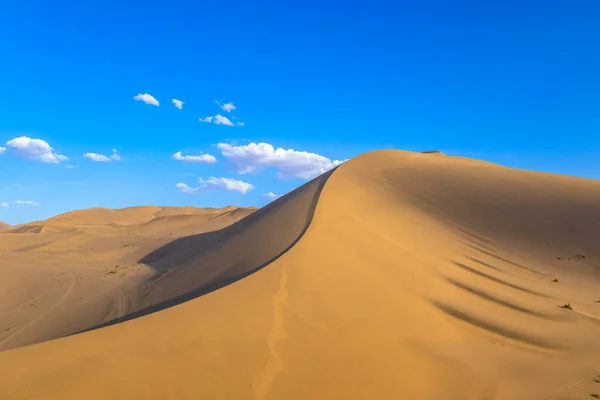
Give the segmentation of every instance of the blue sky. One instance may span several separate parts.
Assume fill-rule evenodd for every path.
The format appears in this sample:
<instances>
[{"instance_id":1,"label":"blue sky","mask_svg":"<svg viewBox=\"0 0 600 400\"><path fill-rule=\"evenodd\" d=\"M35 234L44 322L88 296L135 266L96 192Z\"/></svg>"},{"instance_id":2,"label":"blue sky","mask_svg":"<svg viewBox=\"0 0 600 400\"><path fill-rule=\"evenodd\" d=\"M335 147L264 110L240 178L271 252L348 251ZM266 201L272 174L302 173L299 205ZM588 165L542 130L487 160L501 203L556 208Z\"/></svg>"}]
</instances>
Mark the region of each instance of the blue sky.
<instances>
[{"instance_id":1,"label":"blue sky","mask_svg":"<svg viewBox=\"0 0 600 400\"><path fill-rule=\"evenodd\" d=\"M320 2L186 2L128 1L47 2L23 0L0 2L0 147L5 149L0 156L0 220L13 224L46 218L65 211L96 206L119 207L150 204L165 205L224 206L229 204L262 206L270 200L264 193L283 194L305 182L310 174L366 151L385 148L416 150L438 149L448 153L480 158L514 167L600 178L600 52L600 2L518 1ZM211 154L216 162L192 162L184 157ZM112 161L99 163L83 156L88 153L102 154ZM133 98L147 93L159 102L159 107ZM174 106L172 99L184 101L181 110ZM116 149L121 161L109 158ZM198 121L212 115L211 123ZM272 154L270 146L283 149ZM172 158L179 151L184 160Z\"/></svg>"}]
</instances>

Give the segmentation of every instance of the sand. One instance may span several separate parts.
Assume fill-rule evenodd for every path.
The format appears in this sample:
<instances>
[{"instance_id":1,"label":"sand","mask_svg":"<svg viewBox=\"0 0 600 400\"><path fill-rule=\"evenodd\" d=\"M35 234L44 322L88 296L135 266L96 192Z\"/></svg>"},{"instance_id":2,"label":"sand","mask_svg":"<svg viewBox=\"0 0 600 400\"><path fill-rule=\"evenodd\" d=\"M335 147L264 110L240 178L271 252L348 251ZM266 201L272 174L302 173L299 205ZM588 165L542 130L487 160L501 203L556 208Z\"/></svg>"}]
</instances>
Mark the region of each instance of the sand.
<instances>
[{"instance_id":1,"label":"sand","mask_svg":"<svg viewBox=\"0 0 600 400\"><path fill-rule=\"evenodd\" d=\"M9 230L13 227L11 225L4 223L0 221L0 232L4 232Z\"/></svg>"},{"instance_id":2,"label":"sand","mask_svg":"<svg viewBox=\"0 0 600 400\"><path fill-rule=\"evenodd\" d=\"M146 282L157 274L151 267L139 261L149 252L182 236L221 229L252 213L254 209L231 207L220 209L204 209L148 206L112 210L99 208L75 211L42 221L20 225L5 233L0 233L0 351L48 340L80 332L134 313L147 307L152 290L146 289ZM176 288L170 293L180 295Z\"/></svg>"},{"instance_id":3,"label":"sand","mask_svg":"<svg viewBox=\"0 0 600 400\"><path fill-rule=\"evenodd\" d=\"M396 151L378 151L359 156L222 231L203 236L191 235L149 251L143 260L159 276L150 284L157 302L174 306L112 326L0 353L0 398L42 399L376 399L581 399L600 392L600 273L600 185L599 181L512 169L480 161L447 156Z\"/></svg>"}]
</instances>

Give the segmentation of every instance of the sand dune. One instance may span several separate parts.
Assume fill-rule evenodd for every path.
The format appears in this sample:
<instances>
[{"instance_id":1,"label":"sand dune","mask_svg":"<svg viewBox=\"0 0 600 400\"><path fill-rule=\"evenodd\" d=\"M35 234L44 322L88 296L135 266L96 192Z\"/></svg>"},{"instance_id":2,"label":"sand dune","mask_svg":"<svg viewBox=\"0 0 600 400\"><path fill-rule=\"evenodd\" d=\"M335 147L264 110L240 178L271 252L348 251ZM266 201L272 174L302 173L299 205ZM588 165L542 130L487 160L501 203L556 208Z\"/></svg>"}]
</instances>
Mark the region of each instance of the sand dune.
<instances>
[{"instance_id":1,"label":"sand dune","mask_svg":"<svg viewBox=\"0 0 600 400\"><path fill-rule=\"evenodd\" d=\"M190 207L137 207L129 209L115 210L100 209L82 210L34 223L22 225L0 235L0 351L68 335L97 326L135 312L147 306L143 295L146 281L155 275L155 270L138 261L151 251L181 236L221 229L243 218L255 210L230 207L219 209L201 209Z\"/></svg>"},{"instance_id":2,"label":"sand dune","mask_svg":"<svg viewBox=\"0 0 600 400\"><path fill-rule=\"evenodd\" d=\"M196 215L205 216L215 216L238 211L243 213L254 210L250 208L243 208L232 206L218 209L212 208L178 207L140 206L120 209L94 208L73 211L58 215L43 221L38 221L18 226L12 230L16 233L34 233L69 230L74 229L106 227L115 228L140 225L171 217L179 217Z\"/></svg>"},{"instance_id":3,"label":"sand dune","mask_svg":"<svg viewBox=\"0 0 600 400\"><path fill-rule=\"evenodd\" d=\"M12 227L11 225L4 223L0 221L0 232L2 232L10 230Z\"/></svg>"},{"instance_id":4,"label":"sand dune","mask_svg":"<svg viewBox=\"0 0 600 400\"><path fill-rule=\"evenodd\" d=\"M600 391L600 248L596 243L600 230L600 181L518 170L478 161L435 154L382 151L364 154L219 232L181 238L150 251L140 259L151 268L154 279L144 283L153 297L150 305L171 304L200 295L192 300L149 315L85 333L0 353L0 398L89 399L200 399L580 399Z\"/></svg>"}]
</instances>

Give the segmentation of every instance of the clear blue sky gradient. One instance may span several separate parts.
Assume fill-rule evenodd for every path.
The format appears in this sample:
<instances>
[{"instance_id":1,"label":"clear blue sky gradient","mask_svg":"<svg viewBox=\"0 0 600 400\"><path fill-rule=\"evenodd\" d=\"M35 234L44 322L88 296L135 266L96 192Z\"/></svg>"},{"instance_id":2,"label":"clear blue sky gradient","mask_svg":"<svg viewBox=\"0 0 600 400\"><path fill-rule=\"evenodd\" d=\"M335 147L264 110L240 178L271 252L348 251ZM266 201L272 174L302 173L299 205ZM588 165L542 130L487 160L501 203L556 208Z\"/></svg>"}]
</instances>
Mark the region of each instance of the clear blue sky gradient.
<instances>
[{"instance_id":1,"label":"clear blue sky gradient","mask_svg":"<svg viewBox=\"0 0 600 400\"><path fill-rule=\"evenodd\" d=\"M212 206L266 204L265 192L284 193L305 182L300 179L278 179L272 169L259 174L239 175L226 166L215 144L221 142L265 142L281 147L318 153L333 159L345 159L369 150L387 148L414 150L438 149L448 153L485 159L514 167L600 178L600 3L596 1L400 1L204 2L112 1L58 2L0 0L0 147L12 138L24 135L45 140L79 169L21 159L8 152L0 156L0 201L32 200L42 202L40 207L13 204L0 210L0 220L15 224L49 217L60 212L95 206L122 207L142 204ZM193 186L200 176L239 178L256 186L251 192L215 191L194 195L179 193L174 185L179 181ZM238 107L233 114L246 126L231 127L200 123L197 118L222 112L212 101L231 101ZM184 163L170 158L177 151L214 154L220 161L213 165ZM123 158L121 162L95 163L82 157L87 151L109 155L115 147ZM137 93L150 93L161 102L160 108L132 100ZM172 97L185 101L182 111L169 104Z\"/></svg>"}]
</instances>

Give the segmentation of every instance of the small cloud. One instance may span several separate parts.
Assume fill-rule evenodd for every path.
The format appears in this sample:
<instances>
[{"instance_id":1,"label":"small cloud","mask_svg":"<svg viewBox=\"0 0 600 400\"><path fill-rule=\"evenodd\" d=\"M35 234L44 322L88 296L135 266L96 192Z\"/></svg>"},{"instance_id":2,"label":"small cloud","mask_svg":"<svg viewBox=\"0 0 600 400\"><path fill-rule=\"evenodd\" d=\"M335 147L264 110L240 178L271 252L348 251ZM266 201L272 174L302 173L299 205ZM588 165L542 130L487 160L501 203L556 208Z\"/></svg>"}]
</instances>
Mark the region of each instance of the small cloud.
<instances>
[{"instance_id":1,"label":"small cloud","mask_svg":"<svg viewBox=\"0 0 600 400\"><path fill-rule=\"evenodd\" d=\"M79 168L79 165L66 165L66 168L69 169L74 169Z\"/></svg>"},{"instance_id":2,"label":"small cloud","mask_svg":"<svg viewBox=\"0 0 600 400\"><path fill-rule=\"evenodd\" d=\"M122 159L121 158L118 154L116 149L112 149L113 154L109 156L97 153L85 153L83 156L95 162L111 162L112 160L116 161L120 161Z\"/></svg>"},{"instance_id":3,"label":"small cloud","mask_svg":"<svg viewBox=\"0 0 600 400\"><path fill-rule=\"evenodd\" d=\"M28 205L36 207L38 207L42 204L40 202L27 200L18 200L13 203L23 205Z\"/></svg>"},{"instance_id":4,"label":"small cloud","mask_svg":"<svg viewBox=\"0 0 600 400\"><path fill-rule=\"evenodd\" d=\"M188 184L182 183L177 183L176 186L178 190L182 193L195 193L199 192L199 188L192 188L187 185Z\"/></svg>"},{"instance_id":5,"label":"small cloud","mask_svg":"<svg viewBox=\"0 0 600 400\"><path fill-rule=\"evenodd\" d=\"M236 109L236 106L231 102L223 104L222 105L219 101L215 100L215 103L223 110L227 112L230 112Z\"/></svg>"},{"instance_id":6,"label":"small cloud","mask_svg":"<svg viewBox=\"0 0 600 400\"><path fill-rule=\"evenodd\" d=\"M182 109L182 105L185 103L183 101L175 99L172 99L174 106L180 110Z\"/></svg>"},{"instance_id":7,"label":"small cloud","mask_svg":"<svg viewBox=\"0 0 600 400\"><path fill-rule=\"evenodd\" d=\"M217 178L211 177L205 181L200 177L199 182L209 188L229 190L234 191L238 191L244 194L253 189L255 187L251 184L238 180L227 178Z\"/></svg>"},{"instance_id":8,"label":"small cloud","mask_svg":"<svg viewBox=\"0 0 600 400\"><path fill-rule=\"evenodd\" d=\"M191 187L184 183L177 183L176 186L181 193L195 194L209 190L220 190L237 191L243 194L245 194L254 188L252 184L238 180L227 178L219 178L211 177L204 181L201 177L198 181L200 186L195 187Z\"/></svg>"},{"instance_id":9,"label":"small cloud","mask_svg":"<svg viewBox=\"0 0 600 400\"><path fill-rule=\"evenodd\" d=\"M135 101L142 101L146 104L150 105L159 106L159 104L158 100L151 95L149 94L141 94L141 93L133 97Z\"/></svg>"},{"instance_id":10,"label":"small cloud","mask_svg":"<svg viewBox=\"0 0 600 400\"><path fill-rule=\"evenodd\" d=\"M45 141L40 139L33 139L29 137L23 136L21 137L15 138L7 142L6 145L19 157L30 160L39 161L47 163L58 163L69 159L65 156L54 152L52 147Z\"/></svg>"},{"instance_id":11,"label":"small cloud","mask_svg":"<svg viewBox=\"0 0 600 400\"><path fill-rule=\"evenodd\" d=\"M204 118L199 118L200 123L201 122L208 123L213 123L217 125L223 125L232 127L235 126L244 126L244 122L238 122L234 123L228 118L219 114L218 114L213 117L214 116L208 116Z\"/></svg>"},{"instance_id":12,"label":"small cloud","mask_svg":"<svg viewBox=\"0 0 600 400\"><path fill-rule=\"evenodd\" d=\"M214 124L220 125L233 126L235 125L226 117L219 115L221 114L216 114L214 118Z\"/></svg>"},{"instance_id":13,"label":"small cloud","mask_svg":"<svg viewBox=\"0 0 600 400\"><path fill-rule=\"evenodd\" d=\"M111 162L111 159L108 157L104 155L95 153L85 153L83 156L95 162Z\"/></svg>"},{"instance_id":14,"label":"small cloud","mask_svg":"<svg viewBox=\"0 0 600 400\"><path fill-rule=\"evenodd\" d=\"M0 202L0 207L4 208L8 208L9 207L9 203L7 202Z\"/></svg>"},{"instance_id":15,"label":"small cloud","mask_svg":"<svg viewBox=\"0 0 600 400\"><path fill-rule=\"evenodd\" d=\"M269 200L273 200L281 196L272 192L269 192L267 193L262 194L262 196L271 199Z\"/></svg>"},{"instance_id":16,"label":"small cloud","mask_svg":"<svg viewBox=\"0 0 600 400\"><path fill-rule=\"evenodd\" d=\"M217 162L216 158L213 156L209 154L204 154L193 156L183 156L181 151L177 152L172 157L177 160L189 162L198 162L202 163L213 164Z\"/></svg>"},{"instance_id":17,"label":"small cloud","mask_svg":"<svg viewBox=\"0 0 600 400\"><path fill-rule=\"evenodd\" d=\"M339 165L345 161L333 160L319 154L291 149L276 148L272 145L267 143L251 143L247 145L238 146L225 143L218 143L217 146L221 151L223 156L227 158L237 172L241 174L252 172L262 168L266 168L270 167L278 169L277 176L281 178L293 178L310 179L319 175Z\"/></svg>"},{"instance_id":18,"label":"small cloud","mask_svg":"<svg viewBox=\"0 0 600 400\"><path fill-rule=\"evenodd\" d=\"M1 156L4 152L5 154L6 148L0 146L0 154Z\"/></svg>"}]
</instances>

